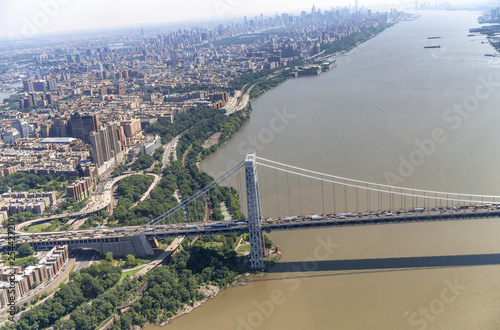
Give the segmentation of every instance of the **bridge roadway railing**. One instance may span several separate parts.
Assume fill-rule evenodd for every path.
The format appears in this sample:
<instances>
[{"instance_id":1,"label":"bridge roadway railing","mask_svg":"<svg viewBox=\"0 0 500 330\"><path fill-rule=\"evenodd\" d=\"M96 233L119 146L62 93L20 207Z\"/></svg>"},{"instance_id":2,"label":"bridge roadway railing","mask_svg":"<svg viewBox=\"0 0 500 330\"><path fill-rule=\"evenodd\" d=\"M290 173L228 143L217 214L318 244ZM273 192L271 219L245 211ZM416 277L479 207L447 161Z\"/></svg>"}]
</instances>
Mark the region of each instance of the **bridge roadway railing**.
<instances>
[{"instance_id":1,"label":"bridge roadway railing","mask_svg":"<svg viewBox=\"0 0 500 330\"><path fill-rule=\"evenodd\" d=\"M489 218L500 218L500 209L499 211L481 212L464 212L433 214L407 214L398 216L365 218L361 219L350 218L342 220L334 220L300 221L275 223L262 225L262 230L268 232L279 230L307 229L331 227L345 227L369 225L396 224L419 222L450 221Z\"/></svg>"},{"instance_id":2,"label":"bridge roadway railing","mask_svg":"<svg viewBox=\"0 0 500 330\"><path fill-rule=\"evenodd\" d=\"M276 221L274 223L261 225L262 231L269 232L279 230L307 229L331 227L341 227L371 225L407 223L437 221L447 221L464 220L488 218L500 218L500 210L485 212L464 212L448 213L430 214L420 213L406 214L398 216L386 216L359 219L351 218L340 220L335 219L329 220L318 220L296 221L284 222L282 219L280 222ZM171 231L147 233L144 234L148 240L168 238L180 236L199 236L237 234L241 235L248 232L248 228L246 227L229 227L214 229L184 230Z\"/></svg>"},{"instance_id":3,"label":"bridge roadway railing","mask_svg":"<svg viewBox=\"0 0 500 330\"><path fill-rule=\"evenodd\" d=\"M66 238L57 239L46 241L31 241L27 243L38 251L50 250L53 247L57 245L82 245L86 244L109 243L116 243L120 241L120 237L101 237L97 238ZM26 242L16 242L17 247Z\"/></svg>"},{"instance_id":4,"label":"bridge roadway railing","mask_svg":"<svg viewBox=\"0 0 500 330\"><path fill-rule=\"evenodd\" d=\"M227 235L234 234L241 235L248 232L248 227L244 226L240 226L238 227L228 227L216 228L193 230L182 230L159 232L154 232L142 233L146 238L147 240L160 239L171 238L175 238L179 236L184 236L188 237L193 236L202 236L223 235Z\"/></svg>"},{"instance_id":5,"label":"bridge roadway railing","mask_svg":"<svg viewBox=\"0 0 500 330\"><path fill-rule=\"evenodd\" d=\"M261 229L266 232L286 230L312 229L317 228L362 226L367 225L400 224L418 222L443 221L470 220L475 219L500 218L500 210L496 210L485 212L467 212L445 213L432 214L418 213L407 214L396 216L384 216L359 219L354 218L349 218L341 220L336 219L296 221L286 222L282 220L269 223L262 224ZM155 239L175 238L181 236L199 236L222 235L234 234L241 235L248 232L248 226L235 226L231 227L211 228L192 230L185 229L179 230L160 231L154 232L130 233L130 235L93 237L85 238L58 238L47 241L32 241L28 242L32 247L38 250L46 250L51 248L56 245L63 245L65 244L83 246L87 244L91 245L101 243L119 243L132 236L143 235L149 242ZM16 242L16 246L25 242Z\"/></svg>"}]
</instances>

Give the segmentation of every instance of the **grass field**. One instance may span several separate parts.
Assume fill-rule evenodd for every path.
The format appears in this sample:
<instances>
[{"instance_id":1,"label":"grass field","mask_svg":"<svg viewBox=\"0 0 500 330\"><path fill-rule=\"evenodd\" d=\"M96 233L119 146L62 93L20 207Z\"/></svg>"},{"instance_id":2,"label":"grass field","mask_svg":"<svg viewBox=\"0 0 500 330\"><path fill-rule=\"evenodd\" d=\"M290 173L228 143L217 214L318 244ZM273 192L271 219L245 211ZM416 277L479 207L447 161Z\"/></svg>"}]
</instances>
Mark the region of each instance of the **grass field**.
<instances>
[{"instance_id":1,"label":"grass field","mask_svg":"<svg viewBox=\"0 0 500 330\"><path fill-rule=\"evenodd\" d=\"M249 244L247 245L242 245L238 248L238 252L249 252L250 250L250 246Z\"/></svg>"},{"instance_id":2,"label":"grass field","mask_svg":"<svg viewBox=\"0 0 500 330\"><path fill-rule=\"evenodd\" d=\"M140 267L140 268L133 270L125 272L122 272L121 279L120 277L119 283L120 283L128 276L130 277L134 275L142 269L145 267Z\"/></svg>"},{"instance_id":3,"label":"grass field","mask_svg":"<svg viewBox=\"0 0 500 330\"><path fill-rule=\"evenodd\" d=\"M37 224L39 225L35 225L28 227L27 233L28 232L36 232L34 231L38 232L43 231L41 230L48 227L44 224Z\"/></svg>"}]
</instances>

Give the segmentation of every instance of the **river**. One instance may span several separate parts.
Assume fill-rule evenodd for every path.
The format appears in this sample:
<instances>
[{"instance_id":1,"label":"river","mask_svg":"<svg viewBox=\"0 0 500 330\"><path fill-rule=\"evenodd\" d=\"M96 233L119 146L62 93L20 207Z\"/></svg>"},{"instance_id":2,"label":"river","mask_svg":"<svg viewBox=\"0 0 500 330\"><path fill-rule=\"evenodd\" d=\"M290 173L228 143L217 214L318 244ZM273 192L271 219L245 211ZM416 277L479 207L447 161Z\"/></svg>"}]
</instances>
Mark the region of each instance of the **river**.
<instances>
[{"instance_id":1,"label":"river","mask_svg":"<svg viewBox=\"0 0 500 330\"><path fill-rule=\"evenodd\" d=\"M9 93L1 92L0 93L0 102L1 102L6 98L8 98L10 94Z\"/></svg>"},{"instance_id":2,"label":"river","mask_svg":"<svg viewBox=\"0 0 500 330\"><path fill-rule=\"evenodd\" d=\"M5 99L9 97L12 93L10 92L1 92L0 90L0 102L1 102ZM10 85L11 88L23 87L22 83L18 82Z\"/></svg>"},{"instance_id":3,"label":"river","mask_svg":"<svg viewBox=\"0 0 500 330\"><path fill-rule=\"evenodd\" d=\"M202 168L215 177L223 173L253 149L262 157L312 170L384 184L391 183L406 187L480 194L498 194L500 178L494 174L500 157L499 103L500 60L483 55L495 52L482 36L468 37L468 29L477 26L478 12L425 12L415 21L401 22L338 59L338 66L322 76L289 80L254 101L251 119L229 143L203 162ZM465 329L500 329L500 239L500 219L278 232L268 234L284 253L280 261L264 278L250 277L248 285L224 290L215 298L189 314L173 321L166 329ZM265 216L296 212L295 194L289 206L282 186L269 179L273 173L258 169ZM318 210L318 202L303 200L304 213ZM427 157L418 162L411 158L423 144ZM404 162L412 164L413 171L401 167ZM442 48L424 49L427 45L438 45ZM438 35L440 39L427 40Z\"/></svg>"}]
</instances>

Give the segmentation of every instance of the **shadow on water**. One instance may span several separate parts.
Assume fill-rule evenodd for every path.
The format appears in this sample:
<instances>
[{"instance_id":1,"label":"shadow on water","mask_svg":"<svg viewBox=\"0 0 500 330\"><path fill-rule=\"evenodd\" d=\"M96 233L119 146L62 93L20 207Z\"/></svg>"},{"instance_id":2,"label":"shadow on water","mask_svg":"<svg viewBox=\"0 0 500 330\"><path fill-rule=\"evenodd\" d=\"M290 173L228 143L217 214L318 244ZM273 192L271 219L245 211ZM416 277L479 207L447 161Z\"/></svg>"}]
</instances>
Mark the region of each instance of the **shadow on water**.
<instances>
[{"instance_id":1,"label":"shadow on water","mask_svg":"<svg viewBox=\"0 0 500 330\"><path fill-rule=\"evenodd\" d=\"M279 262L272 267L269 271L271 273L284 273L313 272L336 271L343 271L339 275L397 271L402 271L420 269L426 269L456 267L494 265L500 265L500 254L476 254L472 255L429 256L421 257L384 258L370 259L332 260L317 261L313 260L298 262Z\"/></svg>"}]
</instances>

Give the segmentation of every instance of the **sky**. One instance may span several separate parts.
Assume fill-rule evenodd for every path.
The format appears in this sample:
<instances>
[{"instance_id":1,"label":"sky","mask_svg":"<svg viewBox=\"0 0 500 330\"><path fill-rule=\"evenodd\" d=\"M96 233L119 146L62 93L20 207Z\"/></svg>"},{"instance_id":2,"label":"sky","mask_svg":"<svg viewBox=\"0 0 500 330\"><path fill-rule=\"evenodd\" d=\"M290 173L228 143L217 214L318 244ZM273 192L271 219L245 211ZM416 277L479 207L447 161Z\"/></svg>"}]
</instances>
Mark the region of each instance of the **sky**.
<instances>
[{"instance_id":1,"label":"sky","mask_svg":"<svg viewBox=\"0 0 500 330\"><path fill-rule=\"evenodd\" d=\"M295 12L303 10L310 11L313 5L321 9L329 9L336 6L354 6L354 0L313 0L205 0L0 0L0 37L30 37L39 34L56 32L125 26L136 26L163 23L168 23L205 18L225 18L249 16L261 13L270 13ZM381 10L387 10L393 7L400 10L406 9L414 1L402 0L358 0L359 7L379 5ZM452 3L463 3L470 0L451 0ZM427 2L436 2L431 0Z\"/></svg>"}]
</instances>

